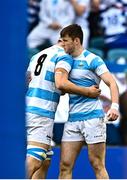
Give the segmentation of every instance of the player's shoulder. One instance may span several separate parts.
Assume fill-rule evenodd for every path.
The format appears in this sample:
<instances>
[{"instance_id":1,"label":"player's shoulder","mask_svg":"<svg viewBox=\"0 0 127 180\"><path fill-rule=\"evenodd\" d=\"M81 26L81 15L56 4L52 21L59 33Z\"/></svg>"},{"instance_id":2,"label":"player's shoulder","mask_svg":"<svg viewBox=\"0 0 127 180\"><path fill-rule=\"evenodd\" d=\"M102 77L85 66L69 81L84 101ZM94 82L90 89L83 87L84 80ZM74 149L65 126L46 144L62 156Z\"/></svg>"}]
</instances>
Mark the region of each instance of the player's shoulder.
<instances>
[{"instance_id":1,"label":"player's shoulder","mask_svg":"<svg viewBox=\"0 0 127 180\"><path fill-rule=\"evenodd\" d=\"M63 50L65 49L59 46L56 46L57 50L57 52L56 53L58 58L60 59L64 58L62 59L71 59L72 57Z\"/></svg>"},{"instance_id":2,"label":"player's shoulder","mask_svg":"<svg viewBox=\"0 0 127 180\"><path fill-rule=\"evenodd\" d=\"M99 61L103 62L103 59L99 56L88 50L85 50L84 53L85 58L89 66L93 61Z\"/></svg>"},{"instance_id":3,"label":"player's shoulder","mask_svg":"<svg viewBox=\"0 0 127 180\"><path fill-rule=\"evenodd\" d=\"M52 52L52 45L51 47L44 49L34 55L33 54L32 60L37 59L42 55L45 54L49 54L50 52L51 50Z\"/></svg>"}]
</instances>

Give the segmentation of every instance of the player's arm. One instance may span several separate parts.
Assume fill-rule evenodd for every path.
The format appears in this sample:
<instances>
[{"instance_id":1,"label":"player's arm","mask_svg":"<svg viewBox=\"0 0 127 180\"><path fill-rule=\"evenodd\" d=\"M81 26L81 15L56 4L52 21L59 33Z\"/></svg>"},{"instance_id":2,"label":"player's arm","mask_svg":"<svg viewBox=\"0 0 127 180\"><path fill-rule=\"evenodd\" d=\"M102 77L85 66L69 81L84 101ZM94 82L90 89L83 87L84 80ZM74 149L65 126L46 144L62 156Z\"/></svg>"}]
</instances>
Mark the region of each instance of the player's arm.
<instances>
[{"instance_id":1,"label":"player's arm","mask_svg":"<svg viewBox=\"0 0 127 180\"><path fill-rule=\"evenodd\" d=\"M56 87L60 90L65 93L76 94L77 94L90 97L95 97L99 96L101 91L98 87L99 86L84 87L75 85L75 84L68 80L68 73L65 69L61 68L57 68L55 71L55 81Z\"/></svg>"},{"instance_id":2,"label":"player's arm","mask_svg":"<svg viewBox=\"0 0 127 180\"><path fill-rule=\"evenodd\" d=\"M28 86L31 80L32 80L31 73L32 72L28 71L26 73L26 85Z\"/></svg>"},{"instance_id":3,"label":"player's arm","mask_svg":"<svg viewBox=\"0 0 127 180\"><path fill-rule=\"evenodd\" d=\"M30 60L26 73L26 85L29 86L30 81L31 83L32 77L32 72L34 67L33 66L34 59L36 55L32 56L32 58Z\"/></svg>"},{"instance_id":4,"label":"player's arm","mask_svg":"<svg viewBox=\"0 0 127 180\"><path fill-rule=\"evenodd\" d=\"M119 92L118 87L115 80L110 72L107 72L101 75L101 79L103 80L110 89L111 98L112 104L110 109L107 115L108 115L108 119L113 121L117 119L119 116Z\"/></svg>"}]
</instances>

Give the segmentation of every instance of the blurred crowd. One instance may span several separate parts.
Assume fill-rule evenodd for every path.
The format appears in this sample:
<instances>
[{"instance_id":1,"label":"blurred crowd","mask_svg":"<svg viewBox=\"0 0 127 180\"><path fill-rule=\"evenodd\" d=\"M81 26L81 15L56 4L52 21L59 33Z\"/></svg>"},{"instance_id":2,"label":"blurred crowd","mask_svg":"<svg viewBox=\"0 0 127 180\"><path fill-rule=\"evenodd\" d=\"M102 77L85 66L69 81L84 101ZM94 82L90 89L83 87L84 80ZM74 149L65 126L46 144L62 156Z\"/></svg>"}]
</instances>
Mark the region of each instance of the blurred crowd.
<instances>
[{"instance_id":1,"label":"blurred crowd","mask_svg":"<svg viewBox=\"0 0 127 180\"><path fill-rule=\"evenodd\" d=\"M84 35L84 39L83 43L83 47L98 55L106 62L110 62L114 64L127 65L127 0L28 0L28 34L27 38L28 54L29 59L36 53L43 49L48 47L56 43L59 37L59 33L63 27L74 23L78 24L82 27ZM127 71L123 72L117 72L113 74L117 81L119 87L120 95L119 99L120 105L120 111L121 117L114 123L107 123L107 144L112 145L127 145ZM68 114L68 98L67 94L61 98L56 115L54 130L54 140L56 144L60 144L61 133L63 129L64 122L67 120ZM100 97L102 101L106 113L110 106L110 94L108 89L102 81L101 86L102 92Z\"/></svg>"}]
</instances>

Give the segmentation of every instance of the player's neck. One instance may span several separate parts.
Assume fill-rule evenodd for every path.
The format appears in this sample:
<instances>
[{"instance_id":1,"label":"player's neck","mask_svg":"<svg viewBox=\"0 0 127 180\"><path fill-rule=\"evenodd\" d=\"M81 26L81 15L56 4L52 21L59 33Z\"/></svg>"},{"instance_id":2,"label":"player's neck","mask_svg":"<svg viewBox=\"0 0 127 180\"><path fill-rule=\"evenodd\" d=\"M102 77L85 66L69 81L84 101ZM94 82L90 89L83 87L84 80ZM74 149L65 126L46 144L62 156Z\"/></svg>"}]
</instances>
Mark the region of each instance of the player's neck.
<instances>
[{"instance_id":1,"label":"player's neck","mask_svg":"<svg viewBox=\"0 0 127 180\"><path fill-rule=\"evenodd\" d=\"M77 57L81 55L83 51L84 50L82 46L79 46L75 48L75 50L72 55L73 57Z\"/></svg>"}]
</instances>

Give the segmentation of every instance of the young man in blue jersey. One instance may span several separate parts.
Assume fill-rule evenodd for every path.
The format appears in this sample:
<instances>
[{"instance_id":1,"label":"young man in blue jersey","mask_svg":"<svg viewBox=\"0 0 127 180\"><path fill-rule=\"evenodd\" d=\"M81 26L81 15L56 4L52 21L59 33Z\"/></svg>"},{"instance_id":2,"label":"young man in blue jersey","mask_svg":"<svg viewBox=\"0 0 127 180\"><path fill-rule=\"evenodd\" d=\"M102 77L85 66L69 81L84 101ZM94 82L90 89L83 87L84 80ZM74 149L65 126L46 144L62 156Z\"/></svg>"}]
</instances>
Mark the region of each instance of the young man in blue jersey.
<instances>
[{"instance_id":1,"label":"young man in blue jersey","mask_svg":"<svg viewBox=\"0 0 127 180\"><path fill-rule=\"evenodd\" d=\"M108 179L109 177L105 166L106 140L106 125L104 121L104 112L99 98L90 98L80 95L73 94L69 94L70 101L69 102L70 109L69 110L69 117L67 122L65 123L63 136L62 138L61 155L60 172L59 179L72 179L72 170L74 166L75 161L85 141L88 147L88 153L90 162L94 170L97 179ZM109 86L111 97L112 104L110 109L107 115L107 117L111 122L117 119L119 115L118 109L119 107L118 102L119 94L117 85L114 79L101 58L83 48L82 43L83 39L83 35L81 27L77 24L73 24L64 28L61 32L61 38L63 39L65 52L73 56L74 61L73 62L73 68L70 73L69 80L74 83L83 87L87 87L93 85L99 85L101 79Z\"/></svg>"},{"instance_id":2,"label":"young man in blue jersey","mask_svg":"<svg viewBox=\"0 0 127 180\"><path fill-rule=\"evenodd\" d=\"M26 94L26 116L27 138L27 166L28 178L32 178L36 179L45 178L45 174L47 170L46 166L48 167L46 160L50 156L49 151L51 144L52 134L55 114L59 100L60 96L64 91L70 93L74 93L82 95L86 95L90 97L95 97L99 95L100 91L97 86L93 86L89 88L78 86L74 84L68 80L68 75L72 68L73 60L70 56L66 54L61 46L62 42L61 44L53 46L49 48L44 50L37 54L31 59L28 69L28 77L29 81L28 90ZM41 175L41 170L43 171Z\"/></svg>"}]
</instances>

